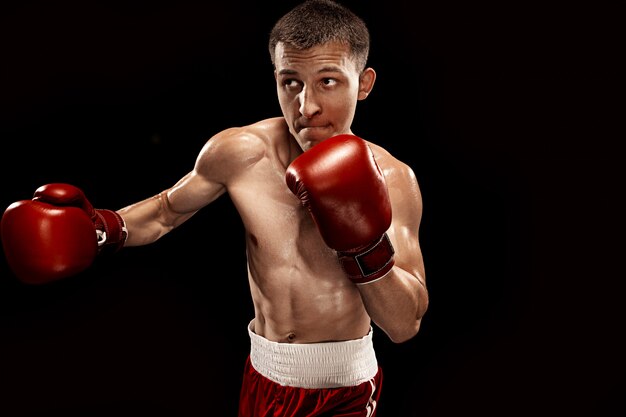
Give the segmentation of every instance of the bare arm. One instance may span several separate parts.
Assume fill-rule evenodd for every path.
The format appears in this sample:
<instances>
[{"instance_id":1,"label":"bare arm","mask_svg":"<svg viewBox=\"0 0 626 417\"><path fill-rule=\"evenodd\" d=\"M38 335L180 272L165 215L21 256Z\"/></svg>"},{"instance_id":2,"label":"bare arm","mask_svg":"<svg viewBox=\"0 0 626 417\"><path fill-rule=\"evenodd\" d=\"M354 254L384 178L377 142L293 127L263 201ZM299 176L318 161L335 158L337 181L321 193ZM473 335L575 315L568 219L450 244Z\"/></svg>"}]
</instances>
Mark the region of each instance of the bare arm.
<instances>
[{"instance_id":1,"label":"bare arm","mask_svg":"<svg viewBox=\"0 0 626 417\"><path fill-rule=\"evenodd\" d=\"M371 318L390 338L394 342L399 343L414 337L419 330L422 318L426 312L429 300L425 280L425 269L418 235L422 214L422 200L421 193L413 172L409 167L402 164L393 168L386 177L392 203L393 219L389 235L395 250L395 264L392 270L383 278L374 282L358 286L365 306Z\"/></svg>"},{"instance_id":2,"label":"bare arm","mask_svg":"<svg viewBox=\"0 0 626 417\"><path fill-rule=\"evenodd\" d=\"M226 185L229 179L237 173L241 152L235 149L239 141L230 139L241 131L234 129L230 129L221 132L212 137L203 147L197 158L193 169L183 177L172 187L161 192L154 196L122 208L118 212L125 221L128 232L128 237L124 246L135 246L144 245L154 242L189 219L199 210L213 201L226 192Z\"/></svg>"}]
</instances>

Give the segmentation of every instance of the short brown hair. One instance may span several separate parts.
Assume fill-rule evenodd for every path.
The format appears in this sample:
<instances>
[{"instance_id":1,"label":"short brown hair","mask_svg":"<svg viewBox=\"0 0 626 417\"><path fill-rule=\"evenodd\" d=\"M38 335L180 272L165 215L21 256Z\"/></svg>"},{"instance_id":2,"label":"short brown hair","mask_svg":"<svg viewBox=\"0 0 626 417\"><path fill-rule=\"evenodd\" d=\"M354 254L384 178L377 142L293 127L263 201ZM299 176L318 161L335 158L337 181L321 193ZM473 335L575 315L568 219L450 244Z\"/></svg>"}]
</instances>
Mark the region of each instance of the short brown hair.
<instances>
[{"instance_id":1,"label":"short brown hair","mask_svg":"<svg viewBox=\"0 0 626 417\"><path fill-rule=\"evenodd\" d=\"M276 22L270 33L269 42L269 50L272 63L275 67L275 48L278 43L282 42L298 49L307 49L333 41L348 45L359 72L365 68L369 52L370 42L369 30L363 20L346 7L331 0L306 0L288 12Z\"/></svg>"}]
</instances>

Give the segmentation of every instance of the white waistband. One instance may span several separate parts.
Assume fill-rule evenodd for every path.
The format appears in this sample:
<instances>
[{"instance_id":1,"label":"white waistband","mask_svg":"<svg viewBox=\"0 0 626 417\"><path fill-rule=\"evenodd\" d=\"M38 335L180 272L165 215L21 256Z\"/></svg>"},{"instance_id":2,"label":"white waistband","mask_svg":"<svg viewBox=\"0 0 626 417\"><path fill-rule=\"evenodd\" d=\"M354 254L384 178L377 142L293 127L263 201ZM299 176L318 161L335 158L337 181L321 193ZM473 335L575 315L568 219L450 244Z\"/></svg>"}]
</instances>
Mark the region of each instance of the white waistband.
<instances>
[{"instance_id":1,"label":"white waistband","mask_svg":"<svg viewBox=\"0 0 626 417\"><path fill-rule=\"evenodd\" d=\"M372 341L373 329L361 339L337 342L311 343L303 344L281 343L271 341L254 333L252 320L248 327L251 343L251 350L250 357L252 365L257 372L280 385L316 389L355 386L372 379L378 371L378 365Z\"/></svg>"}]
</instances>

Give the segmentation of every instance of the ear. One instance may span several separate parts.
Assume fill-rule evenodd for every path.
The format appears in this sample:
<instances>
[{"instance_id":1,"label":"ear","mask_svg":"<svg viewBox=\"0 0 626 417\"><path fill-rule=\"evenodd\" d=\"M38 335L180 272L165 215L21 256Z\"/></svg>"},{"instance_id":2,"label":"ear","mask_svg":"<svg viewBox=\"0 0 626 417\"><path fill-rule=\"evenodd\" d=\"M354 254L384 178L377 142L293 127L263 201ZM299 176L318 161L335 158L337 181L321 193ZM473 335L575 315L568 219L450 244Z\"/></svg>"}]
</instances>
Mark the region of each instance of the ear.
<instances>
[{"instance_id":1,"label":"ear","mask_svg":"<svg viewBox=\"0 0 626 417\"><path fill-rule=\"evenodd\" d=\"M364 69L359 78L359 87L358 100L364 100L368 96L372 89L374 85L376 78L376 73L373 68L369 67Z\"/></svg>"}]
</instances>

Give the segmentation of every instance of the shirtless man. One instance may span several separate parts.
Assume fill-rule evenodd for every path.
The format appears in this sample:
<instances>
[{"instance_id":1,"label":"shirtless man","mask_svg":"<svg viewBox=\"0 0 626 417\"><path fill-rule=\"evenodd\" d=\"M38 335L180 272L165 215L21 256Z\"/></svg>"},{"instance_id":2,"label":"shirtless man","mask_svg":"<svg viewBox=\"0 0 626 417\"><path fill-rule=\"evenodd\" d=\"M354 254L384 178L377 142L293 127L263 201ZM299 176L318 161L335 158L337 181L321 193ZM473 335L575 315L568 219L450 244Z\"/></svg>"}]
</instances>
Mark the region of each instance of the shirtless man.
<instances>
[{"instance_id":1,"label":"shirtless man","mask_svg":"<svg viewBox=\"0 0 626 417\"><path fill-rule=\"evenodd\" d=\"M383 375L372 345L373 322L396 344L416 336L428 305L424 267L418 236L422 212L421 192L412 169L376 144L357 137L351 129L358 101L366 99L375 84L376 72L366 65L370 36L364 22L343 6L328 0L311 0L296 6L276 23L270 35L269 46L282 116L228 129L211 136L199 153L192 170L166 191L118 210L94 209L80 189L68 184L46 184L37 190L33 199L10 204L2 217L2 237L8 262L20 280L32 284L56 281L86 269L102 253L155 242L227 192L241 216L245 230L249 282L255 314L248 327L252 347L246 361L238 417L340 415L375 416Z\"/></svg>"}]
</instances>

